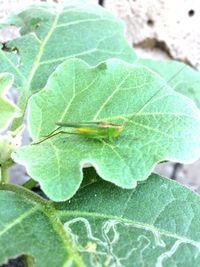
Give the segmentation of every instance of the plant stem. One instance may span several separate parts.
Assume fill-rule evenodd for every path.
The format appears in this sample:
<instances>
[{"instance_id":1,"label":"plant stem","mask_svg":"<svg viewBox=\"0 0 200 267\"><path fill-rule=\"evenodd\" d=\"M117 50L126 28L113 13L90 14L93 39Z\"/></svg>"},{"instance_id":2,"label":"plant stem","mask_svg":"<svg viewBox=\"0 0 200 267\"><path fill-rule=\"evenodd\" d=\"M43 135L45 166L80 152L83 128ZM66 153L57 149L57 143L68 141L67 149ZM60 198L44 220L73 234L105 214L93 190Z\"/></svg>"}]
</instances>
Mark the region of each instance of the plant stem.
<instances>
[{"instance_id":1,"label":"plant stem","mask_svg":"<svg viewBox=\"0 0 200 267\"><path fill-rule=\"evenodd\" d=\"M7 184L9 179L9 167L6 165L1 165L0 170L1 174L0 172L0 183L3 184Z\"/></svg>"},{"instance_id":2,"label":"plant stem","mask_svg":"<svg viewBox=\"0 0 200 267\"><path fill-rule=\"evenodd\" d=\"M26 182L23 184L23 188L24 187L28 189L32 189L34 186L35 188L35 186L37 183L37 181L36 181L31 178L32 179L30 179Z\"/></svg>"},{"instance_id":3,"label":"plant stem","mask_svg":"<svg viewBox=\"0 0 200 267\"><path fill-rule=\"evenodd\" d=\"M173 170L173 171L170 178L174 180L176 180L178 171L181 169L182 165L183 164L177 163L175 163Z\"/></svg>"},{"instance_id":4,"label":"plant stem","mask_svg":"<svg viewBox=\"0 0 200 267\"><path fill-rule=\"evenodd\" d=\"M26 267L33 267L34 265L34 260L32 256L26 255L24 257L24 262Z\"/></svg>"},{"instance_id":5,"label":"plant stem","mask_svg":"<svg viewBox=\"0 0 200 267\"><path fill-rule=\"evenodd\" d=\"M13 122L11 127L12 131L16 130L17 128L23 124L25 114L28 101L28 100L30 96L25 91L24 94L21 95L18 103L18 107L19 107L23 115L18 118L16 118Z\"/></svg>"}]
</instances>

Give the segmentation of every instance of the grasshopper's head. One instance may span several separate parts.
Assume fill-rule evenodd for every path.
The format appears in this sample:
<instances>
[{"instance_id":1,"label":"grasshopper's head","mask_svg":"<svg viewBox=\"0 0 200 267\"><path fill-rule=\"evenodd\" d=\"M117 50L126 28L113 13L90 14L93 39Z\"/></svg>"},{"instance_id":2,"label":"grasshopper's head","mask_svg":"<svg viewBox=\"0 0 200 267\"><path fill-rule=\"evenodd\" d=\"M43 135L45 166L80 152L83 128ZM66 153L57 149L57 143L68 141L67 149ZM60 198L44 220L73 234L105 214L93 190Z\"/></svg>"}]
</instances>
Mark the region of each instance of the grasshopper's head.
<instances>
[{"instance_id":1,"label":"grasshopper's head","mask_svg":"<svg viewBox=\"0 0 200 267\"><path fill-rule=\"evenodd\" d=\"M99 122L99 126L102 128L106 128L107 129L106 134L107 132L110 138L111 138L119 136L122 131L123 131L124 127L123 125L110 123L106 122Z\"/></svg>"},{"instance_id":2,"label":"grasshopper's head","mask_svg":"<svg viewBox=\"0 0 200 267\"><path fill-rule=\"evenodd\" d=\"M119 136L124 129L125 127L122 125L116 125L114 135L115 137Z\"/></svg>"}]
</instances>

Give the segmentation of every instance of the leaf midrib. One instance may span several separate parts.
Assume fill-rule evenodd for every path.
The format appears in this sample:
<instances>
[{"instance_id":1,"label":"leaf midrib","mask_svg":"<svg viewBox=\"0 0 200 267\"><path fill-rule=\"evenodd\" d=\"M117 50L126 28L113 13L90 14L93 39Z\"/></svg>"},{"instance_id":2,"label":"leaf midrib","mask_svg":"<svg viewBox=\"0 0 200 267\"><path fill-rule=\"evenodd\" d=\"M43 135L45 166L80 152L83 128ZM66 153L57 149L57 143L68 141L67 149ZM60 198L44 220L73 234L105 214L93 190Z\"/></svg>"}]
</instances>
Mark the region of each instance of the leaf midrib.
<instances>
[{"instance_id":1,"label":"leaf midrib","mask_svg":"<svg viewBox=\"0 0 200 267\"><path fill-rule=\"evenodd\" d=\"M30 215L38 211L40 211L46 215L50 222L52 226L52 227L60 238L63 243L63 245L68 253L80 267L86 267L83 261L77 252L76 244L72 243L72 241L68 234L64 231L63 226L61 222L57 216L56 210L50 205L50 201L48 202L44 199L34 193L27 190L22 187L13 185L12 184L9 184L5 185L1 185L0 188L0 193L3 192L12 192L23 196L23 199L29 201L27 202L32 202L33 207L29 209L14 220L13 221L8 227L1 232L0 231L0 236L6 232L15 225L22 222L25 219ZM64 264L68 262L67 258Z\"/></svg>"},{"instance_id":2,"label":"leaf midrib","mask_svg":"<svg viewBox=\"0 0 200 267\"><path fill-rule=\"evenodd\" d=\"M41 45L38 53L34 63L31 71L28 78L27 83L28 88L30 88L31 83L35 73L37 70L39 66L45 47L54 31L55 31L60 15L62 10L61 11L57 13L48 33L44 39L41 43Z\"/></svg>"},{"instance_id":3,"label":"leaf midrib","mask_svg":"<svg viewBox=\"0 0 200 267\"><path fill-rule=\"evenodd\" d=\"M78 266L84 267L85 265L81 258L76 251L77 250L78 252L78 249L75 248L75 244L73 243L72 242L70 238L67 234L66 231L64 231L62 223L57 220L56 217L56 213L52 214L53 213L46 211L48 210L42 209L41 209L38 204L37 206L34 206L30 209L24 213L22 214L5 228L0 233L0 237L10 229L16 225L20 223L29 216L33 214L38 211L41 211L42 213L46 213L47 217L51 223L52 225L52 227L58 235L62 241L65 248L67 252L77 264L80 264ZM66 261L63 266L68 262L68 259L66 259Z\"/></svg>"},{"instance_id":4,"label":"leaf midrib","mask_svg":"<svg viewBox=\"0 0 200 267\"><path fill-rule=\"evenodd\" d=\"M87 54L98 50L98 48L94 48L87 51L86 51L72 55L51 60L41 61L42 56L46 45L54 32L58 27L63 26L67 27L73 25L75 25L81 23L90 22L95 21L93 22L100 21L111 21L116 22L112 19L111 19L104 17L97 18L91 19L76 20L68 23L62 24L58 24L59 19L61 14L62 14L63 8L61 10L57 11L57 13L50 28L49 29L48 33L44 39L42 41L33 33L37 40L39 41L40 45L38 53L35 60L33 64L33 66L27 79L22 73L8 57L7 58L4 52L3 54L1 49L1 53L22 79L26 81L26 88L30 89L31 83L37 70L40 65L47 64L51 63L65 60L69 58ZM118 52L115 54L119 54L122 52ZM104 51L107 52L111 52L109 51Z\"/></svg>"},{"instance_id":5,"label":"leaf midrib","mask_svg":"<svg viewBox=\"0 0 200 267\"><path fill-rule=\"evenodd\" d=\"M99 18L88 19L76 20L71 22L58 24L56 28L65 27L72 26L70 25L75 25L83 23L92 22L104 21L111 22L116 22L112 19L110 19L101 17Z\"/></svg>"}]
</instances>

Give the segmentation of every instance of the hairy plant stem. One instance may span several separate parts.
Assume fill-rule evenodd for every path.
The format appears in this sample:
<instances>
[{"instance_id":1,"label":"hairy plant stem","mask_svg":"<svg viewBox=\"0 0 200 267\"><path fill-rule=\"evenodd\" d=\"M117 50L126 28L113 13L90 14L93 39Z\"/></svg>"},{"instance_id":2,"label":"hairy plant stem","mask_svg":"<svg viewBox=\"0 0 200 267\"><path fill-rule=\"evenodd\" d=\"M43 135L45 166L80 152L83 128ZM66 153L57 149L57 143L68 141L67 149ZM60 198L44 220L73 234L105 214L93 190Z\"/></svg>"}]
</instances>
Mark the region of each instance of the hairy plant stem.
<instances>
[{"instance_id":1,"label":"hairy plant stem","mask_svg":"<svg viewBox=\"0 0 200 267\"><path fill-rule=\"evenodd\" d=\"M24 187L30 190L36 186L37 185L37 181L36 181L31 178L32 179L30 179L26 182L23 184L23 188Z\"/></svg>"},{"instance_id":2,"label":"hairy plant stem","mask_svg":"<svg viewBox=\"0 0 200 267\"><path fill-rule=\"evenodd\" d=\"M22 116L19 117L14 120L12 124L11 129L13 131L17 129L17 128L23 124L25 114L27 105L30 95L27 93L23 94L25 95L22 94L19 99L18 106L20 109L22 113Z\"/></svg>"},{"instance_id":3,"label":"hairy plant stem","mask_svg":"<svg viewBox=\"0 0 200 267\"><path fill-rule=\"evenodd\" d=\"M0 172L0 183L3 184L7 184L9 180L9 166L7 165L1 165L0 170L1 174Z\"/></svg>"},{"instance_id":4,"label":"hairy plant stem","mask_svg":"<svg viewBox=\"0 0 200 267\"><path fill-rule=\"evenodd\" d=\"M33 267L35 265L34 260L34 258L32 256L26 255L24 257L24 263L26 267Z\"/></svg>"}]
</instances>

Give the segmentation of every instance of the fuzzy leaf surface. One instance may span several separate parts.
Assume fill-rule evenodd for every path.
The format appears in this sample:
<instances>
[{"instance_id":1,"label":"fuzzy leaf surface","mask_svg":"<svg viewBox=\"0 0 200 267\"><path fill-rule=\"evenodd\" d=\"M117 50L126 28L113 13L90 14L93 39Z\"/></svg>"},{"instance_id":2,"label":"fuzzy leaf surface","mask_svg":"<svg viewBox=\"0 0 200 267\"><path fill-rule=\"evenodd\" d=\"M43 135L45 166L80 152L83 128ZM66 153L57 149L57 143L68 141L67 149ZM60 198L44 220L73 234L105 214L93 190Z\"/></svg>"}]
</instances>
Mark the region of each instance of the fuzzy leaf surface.
<instances>
[{"instance_id":1,"label":"fuzzy leaf surface","mask_svg":"<svg viewBox=\"0 0 200 267\"><path fill-rule=\"evenodd\" d=\"M198 195L173 181L158 175L151 175L148 181L138 186L137 190L123 190L112 185L102 181L86 186L78 192L79 193L66 204L58 204L56 209L60 209L60 218L63 223L66 230L74 241L82 253L84 259L88 266L118 266L135 267L142 266L157 267L186 266L188 267L199 266L200 256L200 238L198 222L200 217L200 199Z\"/></svg>"},{"instance_id":2,"label":"fuzzy leaf surface","mask_svg":"<svg viewBox=\"0 0 200 267\"><path fill-rule=\"evenodd\" d=\"M84 185L74 198L64 203L52 204L16 186L2 186L0 192L0 263L5 263L8 259L23 254L34 256L35 267L74 266L87 267L100 266L125 266L129 267L147 266L151 267L160 266L166 267L177 266L198 267L200 259L200 236L199 232L200 208L200 199L198 195L175 182L154 174L144 183L139 185L137 190L124 190L99 179L91 170L87 170Z\"/></svg>"},{"instance_id":3,"label":"fuzzy leaf surface","mask_svg":"<svg viewBox=\"0 0 200 267\"><path fill-rule=\"evenodd\" d=\"M81 267L85 266L76 249L73 247L71 239L64 230L61 223L55 215L55 211L48 207L47 201L39 197L35 194L29 192L25 189L10 185L0 186L0 263L6 263L8 259L16 257L20 255L28 255L34 258L35 267L73 266Z\"/></svg>"},{"instance_id":4,"label":"fuzzy leaf surface","mask_svg":"<svg viewBox=\"0 0 200 267\"><path fill-rule=\"evenodd\" d=\"M200 118L199 111L191 100L171 89L161 77L142 66L133 65L117 60L110 60L92 68L81 60L72 59L62 63L50 77L45 88L31 97L29 104L29 126L31 135L35 142L43 138L57 128L56 122L67 122L102 121L117 123L125 127L120 136L111 141L107 140L90 139L81 135L59 134L39 144L26 146L19 149L13 154L13 160L25 166L30 176L40 183L45 193L52 199L56 201L63 201L72 197L79 187L82 180L82 169L87 164L92 164L102 178L124 188L135 188L138 181L147 179L157 162L168 160L184 162L190 162L198 158L200 154Z\"/></svg>"},{"instance_id":5,"label":"fuzzy leaf surface","mask_svg":"<svg viewBox=\"0 0 200 267\"><path fill-rule=\"evenodd\" d=\"M0 73L0 130L3 130L7 128L9 124L14 118L19 116L19 111L18 107L9 100L6 96L7 91L10 89L13 83L13 76L10 74L6 73L2 73L1 75Z\"/></svg>"},{"instance_id":6,"label":"fuzzy leaf surface","mask_svg":"<svg viewBox=\"0 0 200 267\"><path fill-rule=\"evenodd\" d=\"M142 64L146 66L147 66L158 73L164 78L165 78L169 85L174 88L174 90L183 94L191 98L196 104L200 109L200 72L185 64L177 61L156 60L148 59L139 59L138 63Z\"/></svg>"},{"instance_id":7,"label":"fuzzy leaf surface","mask_svg":"<svg viewBox=\"0 0 200 267\"><path fill-rule=\"evenodd\" d=\"M123 23L98 5L92 5L82 1L66 1L65 5L51 5L47 3L39 4L28 7L9 17L0 27L5 27L10 25L15 26L20 28L21 36L3 45L0 50L0 71L7 71L15 75L15 86L19 88L28 95L43 88L49 76L55 69L58 65L68 58L76 57L80 58L93 65L112 57L123 59L129 62L133 62L136 57L134 52L125 39L124 34L124 27Z\"/></svg>"}]
</instances>

